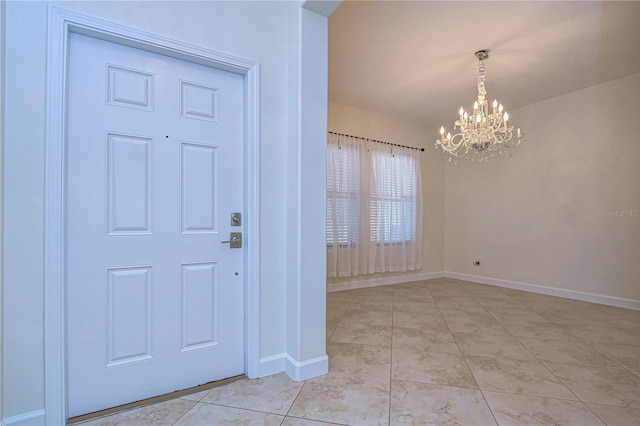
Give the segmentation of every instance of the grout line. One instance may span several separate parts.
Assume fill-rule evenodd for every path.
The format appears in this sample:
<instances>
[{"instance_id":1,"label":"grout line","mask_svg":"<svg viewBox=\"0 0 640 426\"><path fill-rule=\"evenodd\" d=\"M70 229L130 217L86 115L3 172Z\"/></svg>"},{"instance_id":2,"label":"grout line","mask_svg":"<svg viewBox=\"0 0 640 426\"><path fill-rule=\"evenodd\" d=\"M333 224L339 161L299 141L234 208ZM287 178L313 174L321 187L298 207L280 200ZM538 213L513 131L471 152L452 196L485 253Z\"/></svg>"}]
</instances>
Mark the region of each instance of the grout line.
<instances>
[{"instance_id":1,"label":"grout line","mask_svg":"<svg viewBox=\"0 0 640 426\"><path fill-rule=\"evenodd\" d=\"M179 398L183 396L192 394L222 386L246 378L245 374L210 382L204 384L181 390L176 391L169 393L122 405L74 417L67 420L67 425L78 423L98 418L111 416L111 415L144 407Z\"/></svg>"},{"instance_id":2,"label":"grout line","mask_svg":"<svg viewBox=\"0 0 640 426\"><path fill-rule=\"evenodd\" d=\"M196 407L200 404L200 402L191 400L193 402L195 402L195 404L179 417L176 421L172 423L172 426L174 426L183 418Z\"/></svg>"},{"instance_id":3,"label":"grout line","mask_svg":"<svg viewBox=\"0 0 640 426\"><path fill-rule=\"evenodd\" d=\"M237 410L254 412L255 413L267 414L279 416L285 416L284 414L267 411L265 411L254 409L225 404L208 402L204 401L206 402L200 402L197 404L216 406L234 409Z\"/></svg>"},{"instance_id":4,"label":"grout line","mask_svg":"<svg viewBox=\"0 0 640 426\"><path fill-rule=\"evenodd\" d=\"M513 333L503 326L503 327L517 342L520 345L545 369L565 388L573 395L577 398L576 399L584 404L584 402L563 382L560 378L556 376L546 364L527 348ZM523 304L525 308L535 313L527 304ZM492 315L500 324L502 327L502 322L497 319L494 315ZM547 398L546 396L541 398ZM490 314L492 313L488 311Z\"/></svg>"},{"instance_id":5,"label":"grout line","mask_svg":"<svg viewBox=\"0 0 640 426\"><path fill-rule=\"evenodd\" d=\"M300 388L297 393L291 404L288 409L283 420L284 423L284 421L289 414L291 410L301 393L303 389L307 383L307 381L305 380Z\"/></svg>"},{"instance_id":6,"label":"grout line","mask_svg":"<svg viewBox=\"0 0 640 426\"><path fill-rule=\"evenodd\" d=\"M490 405L487 400L485 395L472 370L465 355L462 351L456 339L453 331L449 326L449 324L440 307L436 302L436 306L443 318L456 345L467 368L469 373L473 379L475 384L477 385L477 389L481 394L486 406L491 414L492 418L497 426L499 424L495 415ZM484 309L486 310L486 308L478 303L466 290L462 289L470 297Z\"/></svg>"},{"instance_id":7,"label":"grout line","mask_svg":"<svg viewBox=\"0 0 640 426\"><path fill-rule=\"evenodd\" d=\"M393 351L394 331L395 327L394 324L395 302L395 298L396 288L392 286L392 299L391 322L391 342L389 358L389 383L388 406L388 425L391 425L391 408L392 402L393 370Z\"/></svg>"},{"instance_id":8,"label":"grout line","mask_svg":"<svg viewBox=\"0 0 640 426\"><path fill-rule=\"evenodd\" d=\"M562 398L546 396L535 395L529 394L520 394L504 391L485 389L487 392L497 393L505 395L509 395L519 397L523 397L539 399L546 399L567 402L581 403L586 404L584 401L578 399L578 400ZM618 405L614 407L619 407Z\"/></svg>"},{"instance_id":9,"label":"grout line","mask_svg":"<svg viewBox=\"0 0 640 426\"><path fill-rule=\"evenodd\" d=\"M461 349L456 339L455 338L453 330L449 326L449 324L446 318L442 312L439 305L436 303L437 308L443 318L452 337L459 351L461 356L465 363L470 374L477 386L480 391L482 392L481 388L473 372L468 363L467 359ZM482 394L482 395L484 399L484 394ZM485 398L485 402L488 404Z\"/></svg>"},{"instance_id":10,"label":"grout line","mask_svg":"<svg viewBox=\"0 0 640 426\"><path fill-rule=\"evenodd\" d=\"M587 409L588 410L605 425L607 425L607 424L603 418L601 417L595 412L591 409L588 404L583 402L583 404ZM602 405L601 403L600 405Z\"/></svg>"}]
</instances>

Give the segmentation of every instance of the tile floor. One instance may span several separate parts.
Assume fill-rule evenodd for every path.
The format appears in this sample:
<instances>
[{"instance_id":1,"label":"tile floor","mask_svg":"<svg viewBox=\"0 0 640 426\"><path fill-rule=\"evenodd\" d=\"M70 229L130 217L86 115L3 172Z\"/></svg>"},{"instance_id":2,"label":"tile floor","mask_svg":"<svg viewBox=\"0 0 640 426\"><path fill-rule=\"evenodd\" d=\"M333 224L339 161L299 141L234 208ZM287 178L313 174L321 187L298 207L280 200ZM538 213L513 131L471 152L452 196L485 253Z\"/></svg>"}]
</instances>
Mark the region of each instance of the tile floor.
<instances>
[{"instance_id":1,"label":"tile floor","mask_svg":"<svg viewBox=\"0 0 640 426\"><path fill-rule=\"evenodd\" d=\"M327 297L327 351L330 358L330 374L300 383L293 382L283 373L257 380L244 380L189 396L88 421L82 425L216 425L249 424L285 426L335 424L362 425L439 424L485 425L538 424L575 425L640 425L640 312L448 279L331 293Z\"/></svg>"}]
</instances>

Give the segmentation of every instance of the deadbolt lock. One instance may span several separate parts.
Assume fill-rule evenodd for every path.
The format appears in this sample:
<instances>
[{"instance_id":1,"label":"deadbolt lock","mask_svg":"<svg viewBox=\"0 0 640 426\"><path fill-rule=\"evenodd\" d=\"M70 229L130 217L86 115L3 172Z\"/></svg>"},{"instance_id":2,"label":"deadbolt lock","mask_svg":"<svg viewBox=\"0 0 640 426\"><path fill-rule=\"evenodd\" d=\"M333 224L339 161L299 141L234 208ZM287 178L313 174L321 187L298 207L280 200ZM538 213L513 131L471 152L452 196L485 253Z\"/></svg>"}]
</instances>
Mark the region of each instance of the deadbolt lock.
<instances>
[{"instance_id":1,"label":"deadbolt lock","mask_svg":"<svg viewBox=\"0 0 640 426\"><path fill-rule=\"evenodd\" d=\"M231 213L231 226L241 226L241 213L237 212L233 212L235 213Z\"/></svg>"}]
</instances>

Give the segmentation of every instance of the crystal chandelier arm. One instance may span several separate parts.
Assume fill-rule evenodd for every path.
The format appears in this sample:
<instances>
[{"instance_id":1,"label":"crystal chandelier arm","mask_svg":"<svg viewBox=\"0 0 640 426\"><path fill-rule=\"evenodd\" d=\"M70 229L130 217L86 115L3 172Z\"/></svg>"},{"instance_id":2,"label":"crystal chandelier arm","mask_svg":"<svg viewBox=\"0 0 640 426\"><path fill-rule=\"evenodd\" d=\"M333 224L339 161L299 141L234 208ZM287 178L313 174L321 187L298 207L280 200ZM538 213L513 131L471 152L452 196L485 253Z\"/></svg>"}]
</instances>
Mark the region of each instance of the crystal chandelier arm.
<instances>
[{"instance_id":1,"label":"crystal chandelier arm","mask_svg":"<svg viewBox=\"0 0 640 426\"><path fill-rule=\"evenodd\" d=\"M436 142L436 145L440 145L442 149L452 155L456 156L460 156L462 153L458 151L460 147L468 143L468 138L466 138L464 133L458 133L448 138L443 137Z\"/></svg>"}]
</instances>

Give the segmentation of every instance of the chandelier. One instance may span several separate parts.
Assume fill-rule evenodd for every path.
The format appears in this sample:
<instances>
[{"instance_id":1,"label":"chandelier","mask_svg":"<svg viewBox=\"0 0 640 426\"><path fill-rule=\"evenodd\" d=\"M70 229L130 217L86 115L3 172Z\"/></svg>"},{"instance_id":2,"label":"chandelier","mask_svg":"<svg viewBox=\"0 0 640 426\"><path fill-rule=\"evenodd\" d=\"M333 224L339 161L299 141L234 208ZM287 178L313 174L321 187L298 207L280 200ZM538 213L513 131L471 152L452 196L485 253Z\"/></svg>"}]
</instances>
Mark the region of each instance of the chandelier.
<instances>
[{"instance_id":1,"label":"chandelier","mask_svg":"<svg viewBox=\"0 0 640 426\"><path fill-rule=\"evenodd\" d=\"M501 104L495 99L490 107L486 98L484 60L489 57L487 50L480 50L474 54L478 59L478 76L477 81L478 97L473 106L473 112L469 114L462 106L459 111L459 119L455 121L453 131L459 130L453 136L448 131L445 137L445 127L440 127L440 138L435 142L436 149L439 145L449 156L449 161L452 161L452 157L461 157L468 155L472 160L486 161L498 155L510 153L511 149L516 147L526 140L519 127L514 135L514 127L508 125L509 115Z\"/></svg>"}]
</instances>

